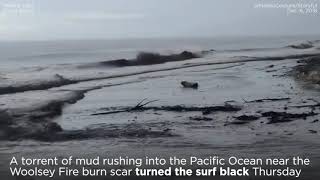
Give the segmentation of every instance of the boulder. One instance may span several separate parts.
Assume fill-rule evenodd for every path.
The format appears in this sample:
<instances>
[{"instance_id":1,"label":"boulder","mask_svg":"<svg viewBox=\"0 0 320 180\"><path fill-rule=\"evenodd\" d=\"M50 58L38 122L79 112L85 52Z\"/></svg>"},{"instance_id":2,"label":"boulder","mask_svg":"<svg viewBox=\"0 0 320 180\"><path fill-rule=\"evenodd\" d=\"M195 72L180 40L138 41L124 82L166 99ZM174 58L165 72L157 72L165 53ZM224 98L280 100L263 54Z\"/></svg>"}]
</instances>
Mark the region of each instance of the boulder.
<instances>
[{"instance_id":1,"label":"boulder","mask_svg":"<svg viewBox=\"0 0 320 180\"><path fill-rule=\"evenodd\" d=\"M199 86L197 82L194 82L182 81L181 84L184 88L190 88L197 89Z\"/></svg>"}]
</instances>

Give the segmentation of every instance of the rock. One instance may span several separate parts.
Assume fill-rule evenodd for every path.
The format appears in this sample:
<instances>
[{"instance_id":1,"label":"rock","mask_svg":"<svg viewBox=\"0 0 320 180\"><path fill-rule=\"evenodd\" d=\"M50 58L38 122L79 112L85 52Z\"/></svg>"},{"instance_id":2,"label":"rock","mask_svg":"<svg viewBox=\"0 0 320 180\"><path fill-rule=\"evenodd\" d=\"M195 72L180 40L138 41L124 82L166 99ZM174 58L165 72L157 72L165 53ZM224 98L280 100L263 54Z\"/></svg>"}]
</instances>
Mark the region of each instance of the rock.
<instances>
[{"instance_id":1,"label":"rock","mask_svg":"<svg viewBox=\"0 0 320 180\"><path fill-rule=\"evenodd\" d=\"M197 89L199 85L197 84L199 83L195 82L182 81L181 84L184 88L190 88Z\"/></svg>"}]
</instances>

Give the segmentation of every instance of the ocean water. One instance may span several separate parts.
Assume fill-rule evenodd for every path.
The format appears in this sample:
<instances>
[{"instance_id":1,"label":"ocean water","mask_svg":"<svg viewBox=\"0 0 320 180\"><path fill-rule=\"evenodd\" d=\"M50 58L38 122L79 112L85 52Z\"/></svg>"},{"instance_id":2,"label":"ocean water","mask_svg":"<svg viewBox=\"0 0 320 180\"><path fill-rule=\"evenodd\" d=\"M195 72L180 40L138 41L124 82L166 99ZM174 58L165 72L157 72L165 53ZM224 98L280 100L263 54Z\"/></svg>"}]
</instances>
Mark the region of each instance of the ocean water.
<instances>
[{"instance_id":1,"label":"ocean water","mask_svg":"<svg viewBox=\"0 0 320 180\"><path fill-rule=\"evenodd\" d=\"M41 66L45 65L66 64L104 61L108 60L124 58L133 58L137 53L142 51L153 52L157 52L167 54L178 52L185 50L196 51L208 50L212 49L217 50L236 50L245 49L268 48L279 48L291 44L295 44L303 41L320 39L320 35L318 36L311 36L257 37L228 37L206 38L195 38L139 39L104 40L66 40L44 41L4 42L0 42L0 69L16 69L20 67Z\"/></svg>"}]
</instances>

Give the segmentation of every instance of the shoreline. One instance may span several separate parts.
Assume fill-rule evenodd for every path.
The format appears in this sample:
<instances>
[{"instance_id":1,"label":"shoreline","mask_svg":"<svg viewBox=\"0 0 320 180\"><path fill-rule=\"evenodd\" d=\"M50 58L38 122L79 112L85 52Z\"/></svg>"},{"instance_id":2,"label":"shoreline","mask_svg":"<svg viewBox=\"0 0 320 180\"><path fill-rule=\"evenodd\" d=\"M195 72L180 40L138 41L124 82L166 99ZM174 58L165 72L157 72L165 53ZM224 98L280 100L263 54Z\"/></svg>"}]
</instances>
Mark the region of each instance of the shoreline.
<instances>
[{"instance_id":1,"label":"shoreline","mask_svg":"<svg viewBox=\"0 0 320 180\"><path fill-rule=\"evenodd\" d=\"M45 90L3 95L0 98L12 103L3 105L11 108L15 114L12 124L4 121L14 128L12 141L7 139L1 140L0 151L0 169L5 170L9 159L13 154L19 156L35 157L39 155L64 156L70 155L82 157L101 155L116 156L121 154L130 156L159 155L165 156L176 155L186 156L191 155L195 152L199 157L214 153L223 156L230 154L245 156L287 156L296 155L310 157L316 165L308 170L316 175L320 160L317 155L320 145L318 140L320 127L319 90L316 85L312 87L305 87L304 84L315 84L318 69L312 69L319 60L318 53L307 55L290 55L288 59L277 56L268 60L253 61L249 58L241 61L215 62L208 63L209 58L202 58L189 61L182 64L170 63L160 65L141 73L134 73L109 79L93 79L88 81ZM184 80L199 83L199 89L184 89L179 83ZM153 102L136 108L142 100L147 98L146 102ZM20 107L15 106L23 101ZM1 177L6 172L0 172ZM173 65L177 67L165 68ZM35 98L38 102L31 102ZM1 113L5 116L13 115Z\"/></svg>"}]
</instances>

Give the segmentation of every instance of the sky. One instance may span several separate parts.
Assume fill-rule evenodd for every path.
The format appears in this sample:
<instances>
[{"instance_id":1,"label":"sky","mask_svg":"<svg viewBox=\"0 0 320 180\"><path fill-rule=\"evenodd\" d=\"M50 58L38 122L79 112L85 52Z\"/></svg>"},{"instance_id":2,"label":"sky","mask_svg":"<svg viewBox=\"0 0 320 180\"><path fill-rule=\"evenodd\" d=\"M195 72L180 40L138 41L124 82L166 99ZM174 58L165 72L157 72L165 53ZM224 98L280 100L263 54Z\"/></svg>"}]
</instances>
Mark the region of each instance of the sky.
<instances>
[{"instance_id":1,"label":"sky","mask_svg":"<svg viewBox=\"0 0 320 180\"><path fill-rule=\"evenodd\" d=\"M258 36L281 35L303 35L316 34L320 32L320 14L319 10L320 4L320 0L0 0L0 40L35 40L78 39L106 39L139 38L185 37L206 37L229 36ZM287 4L285 3L293 4L300 3L318 5L313 7L303 8L290 8L292 9L269 7L269 8L257 6L261 4Z\"/></svg>"}]
</instances>

